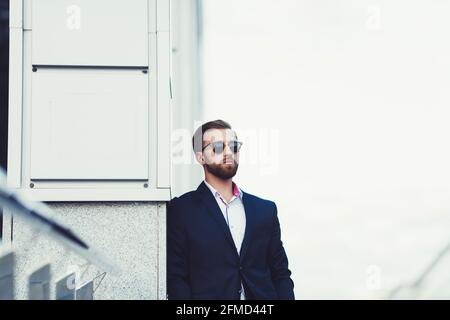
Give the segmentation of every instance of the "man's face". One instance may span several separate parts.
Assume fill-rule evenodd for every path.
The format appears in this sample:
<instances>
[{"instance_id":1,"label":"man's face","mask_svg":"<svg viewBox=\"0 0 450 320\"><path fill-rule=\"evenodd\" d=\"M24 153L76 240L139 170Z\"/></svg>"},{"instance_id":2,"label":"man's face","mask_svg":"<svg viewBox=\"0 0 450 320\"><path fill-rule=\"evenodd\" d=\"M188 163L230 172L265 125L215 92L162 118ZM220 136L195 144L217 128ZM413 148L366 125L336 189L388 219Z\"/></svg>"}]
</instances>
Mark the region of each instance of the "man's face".
<instances>
[{"instance_id":1,"label":"man's face","mask_svg":"<svg viewBox=\"0 0 450 320\"><path fill-rule=\"evenodd\" d=\"M229 143L237 140L235 132L230 129L210 129L205 132L203 136L203 147L207 146L203 151L204 166L208 172L221 179L231 179L236 173L238 168L239 156L239 152L234 153L229 147ZM225 146L222 152L214 151L214 142L219 142L221 141L225 142Z\"/></svg>"}]
</instances>

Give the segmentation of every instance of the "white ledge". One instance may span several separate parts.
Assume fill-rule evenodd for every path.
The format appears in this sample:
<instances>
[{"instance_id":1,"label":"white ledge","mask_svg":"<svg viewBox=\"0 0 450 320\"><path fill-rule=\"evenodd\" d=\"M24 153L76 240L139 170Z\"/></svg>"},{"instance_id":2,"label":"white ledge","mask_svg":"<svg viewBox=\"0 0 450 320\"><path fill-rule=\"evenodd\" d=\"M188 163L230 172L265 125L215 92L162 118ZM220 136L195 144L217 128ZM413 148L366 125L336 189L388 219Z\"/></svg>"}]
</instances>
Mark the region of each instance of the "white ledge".
<instances>
[{"instance_id":1,"label":"white ledge","mask_svg":"<svg viewBox=\"0 0 450 320\"><path fill-rule=\"evenodd\" d=\"M170 189L146 189L142 190L130 189L77 189L71 188L69 189L24 189L20 190L31 200L36 201L48 201L46 202L56 201L67 202L72 201L76 202L91 201L170 201Z\"/></svg>"}]
</instances>

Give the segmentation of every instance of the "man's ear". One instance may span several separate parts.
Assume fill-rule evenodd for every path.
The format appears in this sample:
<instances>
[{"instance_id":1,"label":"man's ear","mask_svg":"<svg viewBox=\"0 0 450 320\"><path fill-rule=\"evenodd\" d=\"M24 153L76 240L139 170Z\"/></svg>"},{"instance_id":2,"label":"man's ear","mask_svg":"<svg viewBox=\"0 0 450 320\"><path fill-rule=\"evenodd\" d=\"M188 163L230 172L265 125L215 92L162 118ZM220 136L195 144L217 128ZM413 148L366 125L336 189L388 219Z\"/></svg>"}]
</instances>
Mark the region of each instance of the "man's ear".
<instances>
[{"instance_id":1,"label":"man's ear","mask_svg":"<svg viewBox=\"0 0 450 320\"><path fill-rule=\"evenodd\" d=\"M205 160L202 152L195 152L195 156L198 163L202 165L206 164L205 163Z\"/></svg>"}]
</instances>

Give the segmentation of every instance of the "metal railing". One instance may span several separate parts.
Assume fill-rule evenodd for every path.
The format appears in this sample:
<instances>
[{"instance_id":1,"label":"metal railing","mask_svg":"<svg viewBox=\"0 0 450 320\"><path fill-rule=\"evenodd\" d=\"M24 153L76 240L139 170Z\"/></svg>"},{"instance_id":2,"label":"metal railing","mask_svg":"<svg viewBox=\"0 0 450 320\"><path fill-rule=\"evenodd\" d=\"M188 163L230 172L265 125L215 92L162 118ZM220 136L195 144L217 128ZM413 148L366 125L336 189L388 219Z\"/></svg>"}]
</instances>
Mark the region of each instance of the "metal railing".
<instances>
[{"instance_id":1,"label":"metal railing","mask_svg":"<svg viewBox=\"0 0 450 320\"><path fill-rule=\"evenodd\" d=\"M4 171L0 168L0 205L6 208L30 224L34 230L46 235L80 257L87 261L86 265L95 265L105 271L83 283L77 283L77 272L69 272L59 279L53 282L50 262L35 268L27 275L26 279L17 276L18 270L16 263L19 252L9 249L0 255L0 300L8 300L16 298L17 281L26 281L26 287L28 291L28 299L39 300L55 299L60 300L94 300L94 294L107 272L116 273L120 270L102 254L93 248L70 229L53 219L51 209L43 203L28 200L25 195L16 190L7 187ZM94 288L94 281L100 278L99 284Z\"/></svg>"}]
</instances>

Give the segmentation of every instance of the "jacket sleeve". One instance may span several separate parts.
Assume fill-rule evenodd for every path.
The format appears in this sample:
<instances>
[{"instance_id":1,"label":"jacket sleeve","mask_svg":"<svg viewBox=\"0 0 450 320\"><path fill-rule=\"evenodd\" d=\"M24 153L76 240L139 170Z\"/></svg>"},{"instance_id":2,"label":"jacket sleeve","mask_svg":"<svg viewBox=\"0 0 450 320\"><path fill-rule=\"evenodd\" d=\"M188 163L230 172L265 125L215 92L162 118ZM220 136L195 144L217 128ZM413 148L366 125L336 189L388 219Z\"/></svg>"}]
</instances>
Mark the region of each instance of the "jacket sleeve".
<instances>
[{"instance_id":1,"label":"jacket sleeve","mask_svg":"<svg viewBox=\"0 0 450 320\"><path fill-rule=\"evenodd\" d=\"M168 204L167 211L167 287L168 299L173 300L187 300L191 298L191 291L189 283L188 262L188 244L186 234L181 222L180 216L181 212L179 206L176 205L177 199L176 197Z\"/></svg>"},{"instance_id":2,"label":"jacket sleeve","mask_svg":"<svg viewBox=\"0 0 450 320\"><path fill-rule=\"evenodd\" d=\"M273 226L269 248L269 255L268 259L272 276L272 280L278 295L278 298L282 300L294 300L295 298L293 290L294 284L291 278L291 272L288 268L288 259L281 240L281 234L280 225L277 213L277 207L273 202L274 212Z\"/></svg>"}]
</instances>

